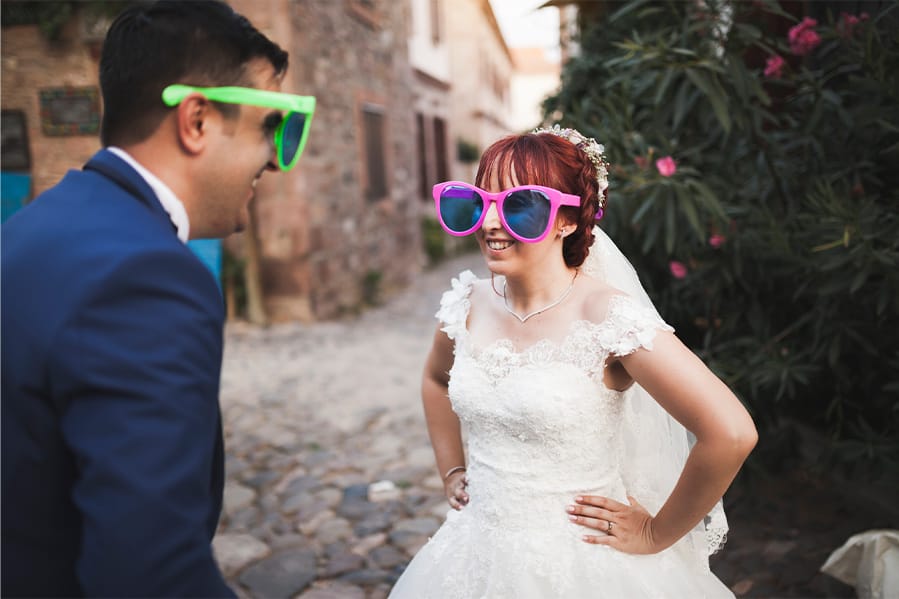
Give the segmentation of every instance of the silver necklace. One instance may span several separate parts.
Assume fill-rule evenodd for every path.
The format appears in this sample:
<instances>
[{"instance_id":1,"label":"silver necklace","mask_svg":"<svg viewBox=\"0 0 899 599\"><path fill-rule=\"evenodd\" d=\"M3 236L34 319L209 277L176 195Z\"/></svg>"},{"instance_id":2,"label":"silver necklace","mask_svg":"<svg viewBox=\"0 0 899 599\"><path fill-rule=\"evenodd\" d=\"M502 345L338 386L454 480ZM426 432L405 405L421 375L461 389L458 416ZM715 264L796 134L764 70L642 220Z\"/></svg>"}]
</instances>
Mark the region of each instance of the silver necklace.
<instances>
[{"instance_id":1,"label":"silver necklace","mask_svg":"<svg viewBox=\"0 0 899 599\"><path fill-rule=\"evenodd\" d=\"M576 270L571 282L566 290L556 300L545 306L522 317L509 307L506 292L506 280L503 281L503 286L502 295L504 302L504 307L507 312L517 318L522 323L526 322L530 318L546 311L560 304L571 292L579 271Z\"/></svg>"}]
</instances>

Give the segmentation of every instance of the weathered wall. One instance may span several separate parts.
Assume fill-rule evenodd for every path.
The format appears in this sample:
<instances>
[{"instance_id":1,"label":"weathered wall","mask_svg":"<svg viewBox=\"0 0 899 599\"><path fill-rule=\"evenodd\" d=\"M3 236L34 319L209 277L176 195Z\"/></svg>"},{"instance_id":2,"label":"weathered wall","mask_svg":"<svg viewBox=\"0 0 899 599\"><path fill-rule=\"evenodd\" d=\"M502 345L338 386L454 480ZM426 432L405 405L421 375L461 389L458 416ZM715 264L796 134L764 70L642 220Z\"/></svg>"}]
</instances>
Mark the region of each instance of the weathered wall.
<instances>
[{"instance_id":1,"label":"weathered wall","mask_svg":"<svg viewBox=\"0 0 899 599\"><path fill-rule=\"evenodd\" d=\"M264 177L256 205L263 256L262 270L267 306L273 320L327 318L357 310L372 294L366 292L366 280L382 298L404 285L420 271L422 258L419 220L420 208L416 195L414 116L412 106L412 74L407 55L408 15L407 3L388 0L373 1L371 10L359 9L353 0L233 0L232 4L290 52L290 79L284 83L285 90L317 97L317 107L305 152L295 172L283 177ZM366 198L366 164L361 110L367 102L383 109L385 124L383 154L388 194L374 201Z\"/></svg>"},{"instance_id":2,"label":"weathered wall","mask_svg":"<svg viewBox=\"0 0 899 599\"><path fill-rule=\"evenodd\" d=\"M22 110L25 114L31 158L31 172L33 179L33 194L37 195L57 182L67 170L82 166L100 146L98 134L82 135L67 137L50 137L41 131L39 90L46 88L98 86L98 44L84 38L78 18L66 25L58 41L49 41L41 35L36 25L3 28L0 44L2 106L3 110Z\"/></svg>"},{"instance_id":3,"label":"weathered wall","mask_svg":"<svg viewBox=\"0 0 899 599\"><path fill-rule=\"evenodd\" d=\"M410 24L409 5L399 0L232 0L230 4L291 53L290 66L283 90L317 96L318 106L305 152L297 168L289 174L268 173L261 179L255 204L262 260L262 282L269 316L275 321L331 318L354 311L375 294L385 297L405 284L421 270L422 259L415 126L412 70L407 46ZM70 168L80 167L99 147L98 136L48 137L40 132L38 88L45 87L97 85L98 42L86 40L77 17L66 28L60 42L47 42L34 26L8 27L2 31L2 108L26 111L36 193L52 185ZM387 193L376 199L366 199L367 176L362 114L365 107L382 111L384 122L383 158ZM238 254L244 253L245 238L234 236L226 244Z\"/></svg>"}]
</instances>

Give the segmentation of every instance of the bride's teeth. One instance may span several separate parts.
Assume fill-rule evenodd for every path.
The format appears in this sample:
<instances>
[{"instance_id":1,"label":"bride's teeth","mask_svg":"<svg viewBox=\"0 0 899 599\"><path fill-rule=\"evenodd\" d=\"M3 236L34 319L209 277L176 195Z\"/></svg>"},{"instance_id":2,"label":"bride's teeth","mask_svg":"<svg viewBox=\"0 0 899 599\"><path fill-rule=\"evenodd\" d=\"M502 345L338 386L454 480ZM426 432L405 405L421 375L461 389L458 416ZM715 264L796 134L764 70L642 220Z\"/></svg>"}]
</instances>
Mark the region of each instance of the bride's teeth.
<instances>
[{"instance_id":1,"label":"bride's teeth","mask_svg":"<svg viewBox=\"0 0 899 599\"><path fill-rule=\"evenodd\" d=\"M495 250L502 250L507 248L512 245L512 241L505 241L491 240L487 241L487 245L490 249Z\"/></svg>"}]
</instances>

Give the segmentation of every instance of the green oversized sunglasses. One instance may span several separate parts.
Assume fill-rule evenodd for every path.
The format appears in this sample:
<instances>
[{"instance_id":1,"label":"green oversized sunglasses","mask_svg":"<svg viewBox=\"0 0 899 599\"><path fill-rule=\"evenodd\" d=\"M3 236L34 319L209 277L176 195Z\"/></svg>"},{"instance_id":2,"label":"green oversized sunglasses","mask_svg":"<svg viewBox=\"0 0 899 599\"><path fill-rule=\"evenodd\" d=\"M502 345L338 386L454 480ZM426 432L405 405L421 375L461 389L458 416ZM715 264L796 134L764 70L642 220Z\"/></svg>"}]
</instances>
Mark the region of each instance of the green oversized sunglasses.
<instances>
[{"instance_id":1,"label":"green oversized sunglasses","mask_svg":"<svg viewBox=\"0 0 899 599\"><path fill-rule=\"evenodd\" d=\"M200 87L178 84L166 86L162 93L162 101L169 107L178 105L191 93L195 92L201 94L210 101L258 106L286 111L274 134L274 144L279 168L284 171L292 169L296 164L305 146L317 99L312 96L304 96L245 87Z\"/></svg>"}]
</instances>

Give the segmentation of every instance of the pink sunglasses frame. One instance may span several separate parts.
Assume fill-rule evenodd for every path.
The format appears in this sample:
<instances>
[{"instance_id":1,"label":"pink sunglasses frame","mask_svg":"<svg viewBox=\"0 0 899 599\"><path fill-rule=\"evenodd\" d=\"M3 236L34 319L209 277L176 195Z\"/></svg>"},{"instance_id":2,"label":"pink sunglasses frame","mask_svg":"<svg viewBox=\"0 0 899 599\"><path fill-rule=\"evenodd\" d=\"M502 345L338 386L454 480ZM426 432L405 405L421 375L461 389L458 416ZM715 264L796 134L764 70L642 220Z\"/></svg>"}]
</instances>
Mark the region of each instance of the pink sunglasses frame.
<instances>
[{"instance_id":1,"label":"pink sunglasses frame","mask_svg":"<svg viewBox=\"0 0 899 599\"><path fill-rule=\"evenodd\" d=\"M438 219L442 227L448 234L459 237L470 235L483 225L491 202L497 206L497 213L504 228L514 239L525 243L537 243L543 240L548 236L557 215L560 206L580 207L581 199L578 195L567 194L552 188L536 185L521 185L494 193L482 189L468 183L456 181L448 181L434 185L432 191ZM531 239L522 237L514 232L508 224L503 211L503 202L513 191L534 190L544 193L550 201L550 211L546 229L538 238ZM469 229L463 232L457 232L448 228L444 222L440 212L440 198L443 191L450 186L460 186L474 191L480 194L485 201L485 207L476 223Z\"/></svg>"}]
</instances>

